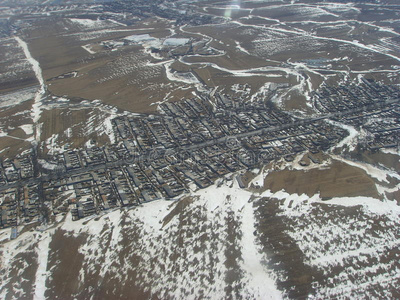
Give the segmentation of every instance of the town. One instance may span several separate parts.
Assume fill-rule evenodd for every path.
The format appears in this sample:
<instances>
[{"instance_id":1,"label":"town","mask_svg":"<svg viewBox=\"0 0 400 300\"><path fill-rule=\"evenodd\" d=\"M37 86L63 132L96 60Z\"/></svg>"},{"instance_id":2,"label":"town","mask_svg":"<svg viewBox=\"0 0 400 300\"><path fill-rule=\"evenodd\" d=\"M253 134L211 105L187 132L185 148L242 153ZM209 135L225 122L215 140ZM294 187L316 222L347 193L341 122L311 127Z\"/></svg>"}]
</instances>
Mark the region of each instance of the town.
<instances>
[{"instance_id":1,"label":"town","mask_svg":"<svg viewBox=\"0 0 400 300\"><path fill-rule=\"evenodd\" d=\"M52 168L43 168L35 151L30 154L2 161L0 171L0 228L13 227L12 238L17 236L16 226L46 222L56 215L64 215L70 211L74 220L105 213L109 210L126 206L132 206L159 199L174 199L196 188L206 188L225 175L256 168L275 160L282 158L290 163L298 153L307 153L311 162L319 164L317 153L329 151L349 134L345 127L349 126L366 131L369 135L359 143L364 150L375 151L381 148L398 148L400 137L400 114L399 91L396 87L381 85L373 81L363 80L362 84L336 87L325 86L312 95L312 104L317 114L308 118L299 118L281 110L268 100L262 99L250 103L221 94L204 94L197 98L183 100L179 102L160 104L160 114L145 116L120 116L113 119L113 127L117 142L105 146L71 150L49 158L46 162ZM239 186L244 187L240 174L235 176Z\"/></svg>"}]
</instances>

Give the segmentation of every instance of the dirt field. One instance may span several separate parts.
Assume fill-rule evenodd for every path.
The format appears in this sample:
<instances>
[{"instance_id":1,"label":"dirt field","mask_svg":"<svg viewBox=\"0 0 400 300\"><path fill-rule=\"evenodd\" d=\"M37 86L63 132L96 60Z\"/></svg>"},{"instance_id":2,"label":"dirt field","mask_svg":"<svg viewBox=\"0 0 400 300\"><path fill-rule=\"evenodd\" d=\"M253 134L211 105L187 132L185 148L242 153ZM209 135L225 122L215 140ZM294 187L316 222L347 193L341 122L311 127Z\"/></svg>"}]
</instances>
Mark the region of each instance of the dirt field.
<instances>
[{"instance_id":1,"label":"dirt field","mask_svg":"<svg viewBox=\"0 0 400 300\"><path fill-rule=\"evenodd\" d=\"M73 97L78 97L90 100L99 99L106 103L111 103L121 109L138 112L153 112L155 108L150 106L151 103L162 100L170 89L159 87L170 82L166 78L162 65L154 68L147 67L147 62L153 61L153 57L143 52L142 46L130 46L116 52L103 50L95 54L91 54L81 47L87 45L98 45L101 41L114 40L119 40L124 37L135 34L148 34L158 38L166 36L169 31L165 29L166 24L158 20L146 20L150 30L138 30L134 27L128 27L108 29L105 34L102 30L79 33L78 29L59 30L65 21L55 19L56 26L49 26L49 21L37 23L31 30L25 31L25 36L32 54L40 63L45 80L52 80L48 82L49 91L55 95ZM78 73L76 77L54 79L59 76L74 71ZM149 89L156 86L159 91L149 94Z\"/></svg>"},{"instance_id":2,"label":"dirt field","mask_svg":"<svg viewBox=\"0 0 400 300\"><path fill-rule=\"evenodd\" d=\"M358 168L334 160L330 166L323 170L313 169L307 171L299 170L290 170L272 171L266 178L264 184L264 189L269 189L273 192L284 190L289 193L306 194L310 196L320 193L321 198L326 199L336 197L349 197L364 196L368 197L381 198L377 191L374 180L370 178L366 172Z\"/></svg>"},{"instance_id":3,"label":"dirt field","mask_svg":"<svg viewBox=\"0 0 400 300\"><path fill-rule=\"evenodd\" d=\"M0 153L0 157L3 158L8 157L13 158L18 154L25 150L31 149L31 143L25 140L31 137L19 126L24 125L32 125L32 120L30 116L30 109L32 105L32 101L26 101L19 105L4 108L0 109L0 129L5 135L0 137L0 149L4 150Z\"/></svg>"},{"instance_id":4,"label":"dirt field","mask_svg":"<svg viewBox=\"0 0 400 300\"><path fill-rule=\"evenodd\" d=\"M101 111L89 108L86 109L73 110L67 109L54 109L45 111L42 115L42 119L45 123L43 124L41 138L45 143L43 150L44 154L53 147L50 145L54 143L58 147L67 144L70 149L82 147L88 140L92 140L98 145L103 145L111 142L106 134L94 130L102 125L103 118L101 116Z\"/></svg>"}]
</instances>

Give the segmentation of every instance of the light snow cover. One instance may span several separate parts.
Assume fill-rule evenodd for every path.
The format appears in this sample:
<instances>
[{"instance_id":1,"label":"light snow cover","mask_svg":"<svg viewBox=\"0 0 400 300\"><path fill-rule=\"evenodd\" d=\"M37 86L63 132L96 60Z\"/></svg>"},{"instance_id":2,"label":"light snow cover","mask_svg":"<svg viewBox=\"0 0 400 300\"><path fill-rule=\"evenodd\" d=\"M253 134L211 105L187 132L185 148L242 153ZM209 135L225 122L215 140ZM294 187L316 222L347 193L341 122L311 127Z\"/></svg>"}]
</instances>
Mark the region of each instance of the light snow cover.
<instances>
[{"instance_id":1,"label":"light snow cover","mask_svg":"<svg viewBox=\"0 0 400 300\"><path fill-rule=\"evenodd\" d=\"M378 181L383 182L389 183L388 177L392 177L398 179L396 180L400 180L400 175L394 171L386 170L376 167L366 163L361 162L357 162L349 160L337 155L330 155L335 159L341 161L352 166L357 167L364 170L367 174L373 178L377 179Z\"/></svg>"},{"instance_id":2,"label":"light snow cover","mask_svg":"<svg viewBox=\"0 0 400 300\"><path fill-rule=\"evenodd\" d=\"M242 219L242 242L243 264L243 268L249 275L249 281L246 289L257 291L253 294L260 299L278 299L282 297L282 294L276 288L274 280L270 276L266 276L266 272L262 264L263 256L255 245L257 245L257 241L254 233L256 229L254 225L255 223L254 211L251 205L246 205L241 209Z\"/></svg>"},{"instance_id":3,"label":"light snow cover","mask_svg":"<svg viewBox=\"0 0 400 300\"><path fill-rule=\"evenodd\" d=\"M94 100L93 103L96 109L89 113L90 115L85 126L84 130L86 134L90 134L96 131L98 136L103 134L107 135L111 143L114 143L116 139L115 137L114 130L112 124L112 119L119 115L118 113L118 109L114 107L108 105L104 105L100 100Z\"/></svg>"},{"instance_id":4,"label":"light snow cover","mask_svg":"<svg viewBox=\"0 0 400 300\"><path fill-rule=\"evenodd\" d=\"M186 44L191 40L187 38L168 38L164 40L163 45L168 46L181 46Z\"/></svg>"},{"instance_id":5,"label":"light snow cover","mask_svg":"<svg viewBox=\"0 0 400 300\"><path fill-rule=\"evenodd\" d=\"M123 38L126 40L132 42L139 43L152 41L156 41L157 39L153 37L152 37L148 34L143 34L139 35L133 35Z\"/></svg>"},{"instance_id":6,"label":"light snow cover","mask_svg":"<svg viewBox=\"0 0 400 300\"><path fill-rule=\"evenodd\" d=\"M35 95L37 91L37 87L32 87L26 89L20 90L18 91L0 95L0 108L5 108L17 105L22 103L26 101L34 99Z\"/></svg>"},{"instance_id":7,"label":"light snow cover","mask_svg":"<svg viewBox=\"0 0 400 300\"><path fill-rule=\"evenodd\" d=\"M34 72L38 81L39 81L40 87L36 93L34 100L34 104L32 106L32 119L35 125L35 137L37 143L40 140L41 126L38 122L40 118L42 109L42 99L46 91L46 88L43 76L42 75L42 71L40 67L39 62L33 58L29 50L27 43L19 37L14 37L19 44L21 48L22 48L27 59L32 66Z\"/></svg>"},{"instance_id":8,"label":"light snow cover","mask_svg":"<svg viewBox=\"0 0 400 300\"><path fill-rule=\"evenodd\" d=\"M330 297L366 295L372 295L377 288L384 291L399 279L399 265L391 261L385 262L386 253L392 249L397 249L400 242L398 234L399 208L396 203L383 203L376 199L357 197L350 198L336 198L323 203L323 205L316 205L313 199L302 201L290 209L283 208L281 215L291 227L287 232L296 242L304 254L306 263L321 270L330 279L324 284L315 282L316 292L315 299ZM356 213L343 215L341 207L356 207L361 204L364 210L355 209ZM384 229L372 228L376 219ZM376 259L378 263L367 263ZM333 271L333 267L342 272ZM332 206L329 210L325 205Z\"/></svg>"},{"instance_id":9,"label":"light snow cover","mask_svg":"<svg viewBox=\"0 0 400 300\"><path fill-rule=\"evenodd\" d=\"M209 299L222 298L226 297L226 288L231 285L226 280L228 271L240 270L238 279L232 284L244 298L280 299L284 296L276 288L273 277L264 264L264 256L253 233L255 229L255 221L253 204L250 200L252 193L241 189L230 181L219 186L215 185L209 188L192 193L191 200L183 198L183 211L174 212L179 202L159 200L128 210L115 210L101 217L72 221L69 213L65 221L56 226L77 237L83 234L88 236L87 240L79 249L79 253L84 254L84 261L79 277L83 285L86 278L95 275L102 279L111 273L123 282L129 272L134 269L144 276L136 284L145 285L152 284L152 294L170 298L196 299L201 295ZM47 266L50 254L48 246L54 229L41 233L37 249L39 267L36 272L35 299L44 299L46 277L51 278L52 271L57 266ZM232 247L242 255L234 269L226 264L226 253ZM121 266L118 254L126 247L127 240L138 235L140 242L130 241L132 249ZM233 235L227 231L227 223L229 218L238 225L237 234ZM6 248L12 260L15 242L6 243ZM140 259L137 265L131 265L131 255L139 255ZM176 238L183 239L184 244L180 246ZM234 239L233 244L227 242L227 239ZM27 235L22 235L20 239L25 240ZM167 220L170 214L172 219ZM178 255L174 258L174 253Z\"/></svg>"},{"instance_id":10,"label":"light snow cover","mask_svg":"<svg viewBox=\"0 0 400 300\"><path fill-rule=\"evenodd\" d=\"M109 21L101 20L83 19L73 18L68 19L73 23L85 28L91 29L95 29L109 26L108 27L112 26L112 24L107 24L108 22ZM115 25L119 25L121 24L117 24Z\"/></svg>"},{"instance_id":11,"label":"light snow cover","mask_svg":"<svg viewBox=\"0 0 400 300\"><path fill-rule=\"evenodd\" d=\"M88 53L92 54L96 54L96 52L92 50L90 44L86 45L83 45L82 48L86 50Z\"/></svg>"},{"instance_id":12,"label":"light snow cover","mask_svg":"<svg viewBox=\"0 0 400 300\"><path fill-rule=\"evenodd\" d=\"M55 155L55 154L64 152L64 148L58 140L59 138L59 134L54 134L47 139L46 139L44 144L45 144L49 154L51 155Z\"/></svg>"},{"instance_id":13,"label":"light snow cover","mask_svg":"<svg viewBox=\"0 0 400 300\"><path fill-rule=\"evenodd\" d=\"M82 41L88 41L97 39L101 38L105 38L108 37L114 33L123 32L132 32L132 29L120 29L116 28L116 29L112 28L108 29L107 27L115 27L115 23L110 26L106 26L101 27L107 29L101 29L95 28L93 29L89 28L89 30L83 31L76 33L70 33L63 35L66 36L72 36L76 38L77 40Z\"/></svg>"},{"instance_id":14,"label":"light snow cover","mask_svg":"<svg viewBox=\"0 0 400 300\"><path fill-rule=\"evenodd\" d=\"M51 163L43 159L38 159L39 164L44 168L49 170L53 170L57 168L58 166L58 165Z\"/></svg>"},{"instance_id":15,"label":"light snow cover","mask_svg":"<svg viewBox=\"0 0 400 300\"><path fill-rule=\"evenodd\" d=\"M386 50L377 49L372 45L366 45L357 40L350 41L348 40L330 37L318 36L314 34L310 36L309 32L283 28L281 27L271 27L265 28L264 25L251 25L242 23L239 21L235 21L231 22L243 26L247 27L260 28L263 30L270 31L283 34L286 36L286 34L300 36L314 41L310 46L314 47L318 46L319 41L327 41L336 42L342 44L354 46L363 50L367 50L371 52L381 54L400 62L400 57L387 52ZM286 43L281 43L274 45L275 42L274 39L269 38L265 39L260 39L253 41L256 43L268 41L270 45L273 45L272 49L276 49L277 53L278 52L282 51L281 47L291 47ZM261 43L259 47L264 48L269 45L265 43ZM269 54L272 50L268 50ZM329 13L334 16L337 15ZM277 21L276 18L272 20ZM280 24L285 25L284 22Z\"/></svg>"},{"instance_id":16,"label":"light snow cover","mask_svg":"<svg viewBox=\"0 0 400 300\"><path fill-rule=\"evenodd\" d=\"M118 296L122 289L134 285L154 298L169 299L280 299L289 297L280 284L290 280L285 271L275 272L270 259L283 254L267 250L262 241L261 224L266 218L275 217L281 245L292 243L302 262L319 275L312 278L312 293L306 296L311 299L375 298L374 290L382 290L383 295L400 281L400 266L398 262L400 205L387 194L399 191L400 176L397 171L332 155L321 164L310 162L306 167L300 164L305 152L296 156L293 162L277 161L270 170L265 167L250 172L254 177L247 188L240 189L234 174L229 174L208 188L199 190L193 183L186 194L175 200L162 200L107 211L73 222L71 213L57 215L51 229L35 227L12 241L8 240L10 230L0 230L1 249L0 298L29 298L21 283L29 282L33 299L42 299L57 284L55 276L62 266L56 239L70 238L77 244L73 254L81 260L73 266L76 276L69 278L75 285L72 297L78 299L97 297L95 284L104 287L115 282L109 296ZM348 64L353 58L345 57L327 59L322 67L306 60L278 62L266 59L266 67L231 69L221 66L223 60L213 59L209 62L197 62L199 57L229 56L227 52L209 47L210 43L234 47L242 55L258 55L264 58L303 46L313 53L328 47L352 46L344 49L362 53L364 59L373 52L400 62L395 39L399 34L392 29L366 22L342 20L344 13L355 17L362 12L352 4L323 3L304 5L294 2L272 5L267 9L247 9L251 15L222 25L235 27L245 35L258 37L249 43L219 41L204 34L185 31L186 25L180 27L180 32L201 36L199 44L206 44L211 55L186 55L175 60L188 66L209 67L237 78L232 82L243 82L245 77L263 77L264 81L250 98L252 86L233 84L231 90L252 100L274 94L271 100L281 106L283 100L293 95L304 96L306 105L311 107L309 93L331 76L350 76L350 71L356 74L396 72L392 70L332 70L332 65ZM96 136L107 135L112 144L116 141L112 119L122 114L115 108L95 100L75 104L63 98L43 100L46 88L39 62L32 57L27 42L15 37L41 86L0 96L0 108L7 108L33 99L31 115L33 123L25 122L17 125L31 138L40 139L40 117L43 109L87 110L85 120L49 137L44 143L50 154L62 153L74 134ZM273 192L264 186L265 178L273 174L272 169L289 171L294 170L307 172L312 169L326 169L335 160L362 169L374 180L380 199L368 197L336 197L323 201L320 195L290 194L284 190ZM148 34L137 34L105 42L114 50L128 42L142 45L144 49L118 57L109 62L97 84L140 73L147 80L165 74L170 83L148 87L149 94L154 90L184 84L184 89L204 87L192 72L178 72L171 69L174 62L153 52L153 48L177 47L189 44L190 38L175 38L179 28L173 27L168 38L156 38ZM111 33L155 30L154 28L111 30L106 28L126 25L116 21L69 18L70 22L83 32L70 34L78 37L92 59L95 53L89 40L105 37L112 39ZM345 40L361 23L385 34L378 44L366 44L360 40ZM326 121L348 131L349 135L329 151L347 147L350 152L367 132L352 126L332 121ZM70 186L59 192L63 201L88 201L92 196L79 197ZM294 21L286 22L256 15L262 13L268 15L275 12L293 14ZM22 253L32 258L33 274L31 279L21 276L29 264L18 257ZM274 204L274 214L259 215L260 203ZM273 22L272 26L246 24L242 22L253 18ZM323 36L325 31L346 31L344 39ZM42 169L55 170L58 164L39 159ZM152 104L158 105L171 99L173 92L169 92ZM240 0L218 8L240 9ZM140 78L132 77L130 84L141 85ZM93 140L87 140L85 147L95 147ZM283 145L279 141L270 143L275 146ZM3 127L0 136L8 135ZM307 26L319 29L306 31ZM276 238L274 231L268 238ZM60 246L69 249L69 243ZM271 81L292 83L277 84ZM220 88L216 86L211 95Z\"/></svg>"},{"instance_id":17,"label":"light snow cover","mask_svg":"<svg viewBox=\"0 0 400 300\"><path fill-rule=\"evenodd\" d=\"M24 129L25 134L28 135L32 135L33 133L33 125L31 124L23 124L25 125L21 125L20 127L23 131Z\"/></svg>"},{"instance_id":18,"label":"light snow cover","mask_svg":"<svg viewBox=\"0 0 400 300\"><path fill-rule=\"evenodd\" d=\"M7 286L13 278L9 277L11 270L16 268L12 265L15 260L16 256L20 253L24 253L30 256L35 260L36 252L32 252L31 247L35 247L40 239L40 235L36 232L34 233L30 232L26 232L18 237L18 239L13 240L9 241L5 244L2 244L0 248L0 254L1 252L0 260L1 268L3 272L0 275L0 296L2 299L6 299L6 295L10 292L11 294L15 293L15 296L11 299L20 299L25 294L30 291L21 291L17 293L12 289L8 289ZM17 268L17 276L19 276L24 272L23 268ZM20 279L16 284L17 288L21 281ZM22 265L26 268L28 266L25 264Z\"/></svg>"},{"instance_id":19,"label":"light snow cover","mask_svg":"<svg viewBox=\"0 0 400 300\"><path fill-rule=\"evenodd\" d=\"M247 50L241 46L240 42L236 41L235 40L236 46L236 48L240 51L249 55L251 54L247 51L249 50Z\"/></svg>"},{"instance_id":20,"label":"light snow cover","mask_svg":"<svg viewBox=\"0 0 400 300\"><path fill-rule=\"evenodd\" d=\"M397 205L396 201L391 201L387 200L383 201L373 198L369 197L340 197L338 198L333 198L330 200L324 201L323 203L334 205L349 206L356 206L360 205L364 207L364 209L374 214L381 215L385 215L390 217L393 216L400 216L400 206Z\"/></svg>"},{"instance_id":21,"label":"light snow cover","mask_svg":"<svg viewBox=\"0 0 400 300\"><path fill-rule=\"evenodd\" d=\"M237 291L242 298L273 299L285 298L285 294L277 289L276 281L279 276L271 271L265 262L269 261L268 253L264 252L259 243L256 226L259 217L255 213L256 208L253 203L261 201L280 201L278 216L283 219L288 228L286 232L296 243L304 255L304 263L320 270L329 278L332 267L343 268L343 272L363 279L359 283L369 288L369 284L386 285L390 276L397 278L399 273L386 272L372 277L371 282L366 281L373 266L354 269L352 262L358 259L384 255L386 247L396 247L400 242L398 238L393 236L396 225L400 220L400 208L395 201L381 200L365 197L345 197L322 201L318 194L311 197L279 191L275 193L268 190L259 193L241 189L232 175L219 180L212 186L196 191L175 201L158 200L128 209L117 210L72 222L70 212L65 221L56 226L74 237L87 236L85 243L81 244L78 252L84 256L79 278L83 288L87 279L97 275L101 281L111 276L123 282L134 269L142 275L134 281L139 286L151 286L151 294L169 298L191 299L204 298L213 299L226 297L226 290L228 286ZM48 288L43 282L51 282L52 272L57 265L47 266L50 255L48 245L55 228L40 234L39 238L31 239L32 233L27 233L16 239L27 242L27 247L16 250L16 241L6 242L2 260L12 260L18 251L22 251L37 241L37 251L39 266L36 273L35 290L36 299L40 299ZM317 297L348 295L359 290L356 283L333 272L333 282L314 281ZM260 169L250 185L262 188L265 176L270 176L268 169ZM381 231L378 236L371 235L370 228L374 218L382 218L382 224L387 232ZM227 264L227 253L236 253L240 256L233 265ZM359 212L339 218L344 209L354 209ZM227 281L227 273L236 272L237 279L231 283ZM388 268L388 264L381 264L382 268ZM279 280L285 280L285 276L280 275ZM127 253L123 252L127 247L131 250ZM120 253L125 253L121 262ZM326 250L327 243L331 246ZM227 228L234 228L233 232Z\"/></svg>"},{"instance_id":22,"label":"light snow cover","mask_svg":"<svg viewBox=\"0 0 400 300\"><path fill-rule=\"evenodd\" d=\"M34 294L33 300L41 300L46 299L45 295L46 287L47 271L47 267L49 251L49 245L51 238L52 233L53 235L53 230L47 230L40 239L37 248L37 256L38 266L35 277Z\"/></svg>"},{"instance_id":23,"label":"light snow cover","mask_svg":"<svg viewBox=\"0 0 400 300\"><path fill-rule=\"evenodd\" d=\"M338 148L343 148L341 147L347 146L350 151L354 150L357 144L358 140L361 136L360 132L353 126L348 125L334 121L330 120L326 121L331 124L342 128L348 131L349 135L336 145L335 145L329 150L331 151ZM365 134L366 133L362 134L365 135Z\"/></svg>"},{"instance_id":24,"label":"light snow cover","mask_svg":"<svg viewBox=\"0 0 400 300\"><path fill-rule=\"evenodd\" d=\"M171 65L173 64L173 60L169 62L165 62L164 65L166 71L166 75L167 77L170 81L174 81L181 82L187 84L200 84L199 80L196 77L193 73L189 72L176 72L172 71Z\"/></svg>"},{"instance_id":25,"label":"light snow cover","mask_svg":"<svg viewBox=\"0 0 400 300\"><path fill-rule=\"evenodd\" d=\"M279 201L280 216L288 228L285 232L295 241L305 256L305 262L321 271L327 277L327 281L323 282L315 281L313 285L317 292L310 298L317 299L334 297L338 298L351 296L372 295L378 288L381 293L394 288L393 284L400 278L400 265L385 258L390 249L397 249L400 244L399 233L397 224L400 220L400 207L396 201L382 200L366 197L341 197L323 201L318 194L311 197L306 195L290 194L284 191L273 193L268 189L259 195L267 199L278 199L265 201ZM262 182L258 175L252 182ZM376 260L381 261L378 265L369 262ZM379 224L377 228L373 228L375 224Z\"/></svg>"}]
</instances>

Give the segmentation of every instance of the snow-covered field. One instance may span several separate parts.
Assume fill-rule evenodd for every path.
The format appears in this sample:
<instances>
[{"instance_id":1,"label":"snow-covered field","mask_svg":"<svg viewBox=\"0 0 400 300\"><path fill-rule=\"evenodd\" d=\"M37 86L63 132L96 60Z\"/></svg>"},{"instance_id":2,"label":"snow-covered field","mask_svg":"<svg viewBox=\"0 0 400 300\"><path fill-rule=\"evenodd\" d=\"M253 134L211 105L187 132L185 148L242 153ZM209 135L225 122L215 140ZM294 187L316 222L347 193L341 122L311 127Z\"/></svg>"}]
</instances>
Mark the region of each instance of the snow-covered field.
<instances>
[{"instance_id":1,"label":"snow-covered field","mask_svg":"<svg viewBox=\"0 0 400 300\"><path fill-rule=\"evenodd\" d=\"M14 92L1 95L0 96L0 108L5 108L18 105L26 101L33 100L38 89L35 87L31 88L29 88L22 90Z\"/></svg>"},{"instance_id":2,"label":"snow-covered field","mask_svg":"<svg viewBox=\"0 0 400 300\"><path fill-rule=\"evenodd\" d=\"M2 269L0 292L3 298L16 299L32 293L38 298L72 295L77 298L99 297L103 292L118 298L131 293L164 298L207 299L221 299L235 295L236 298L279 299L293 296L294 290L308 290L308 298L372 297L377 294L390 297L395 295L400 272L399 255L400 232L397 225L400 220L400 206L394 201L362 197L334 198L328 201L321 200L318 194L313 196L290 194L282 190L274 193L263 187L265 177L272 176L268 168L262 168L250 183L250 189L240 189L234 176L229 176L210 187L172 201L160 200L129 209L115 210L104 215L75 221L68 214L64 220L57 216L58 223L46 229L41 228L21 234L16 240L2 244ZM12 281L20 263L19 257L25 253L34 253L34 275L28 275L22 280L30 283L30 289L20 288ZM300 266L278 255L289 246L299 252L296 259L305 267L303 283L298 282L296 271ZM94 282L102 282L102 290L93 289ZM73 264L67 269L65 263L72 260ZM270 230L267 226L273 226L276 221L276 230ZM390 177L393 173L380 170ZM293 289L285 288L291 283ZM113 281L120 283L114 286ZM281 164L280 168L288 167Z\"/></svg>"},{"instance_id":3,"label":"snow-covered field","mask_svg":"<svg viewBox=\"0 0 400 300\"><path fill-rule=\"evenodd\" d=\"M265 258L253 234L255 221L251 193L240 189L232 182L221 187L213 186L195 193L189 197L176 202L161 200L128 210L115 211L97 219L73 222L68 214L66 221L39 234L28 232L19 237L20 242L34 246L37 252L38 266L33 285L37 299L42 299L53 286L60 284L53 281L53 273L57 272L60 261L56 260L54 265L49 265L52 256L57 257L56 249L49 248L56 231L62 231L65 236L86 236L86 242L79 245L78 252L82 259L80 263L79 278L74 278L78 284L73 292L76 297L84 297L97 294L87 289L86 278L98 277L100 281L107 280L112 277L122 283L133 284L126 280L136 273L134 284L137 290L143 289L159 297L195 299L199 297L210 299L223 298L229 295L228 289L232 288L238 296L245 298L252 297L267 299L279 299L284 295L276 289L273 276L263 262ZM23 251L32 246L18 247L17 241L9 242L2 250L3 256L2 262L10 272L13 267L13 258L19 251ZM9 290L9 295L5 287L9 279L7 273L3 276L1 293L4 297L15 293L13 298L23 295L26 291ZM121 286L110 290L116 297L121 291Z\"/></svg>"}]
</instances>

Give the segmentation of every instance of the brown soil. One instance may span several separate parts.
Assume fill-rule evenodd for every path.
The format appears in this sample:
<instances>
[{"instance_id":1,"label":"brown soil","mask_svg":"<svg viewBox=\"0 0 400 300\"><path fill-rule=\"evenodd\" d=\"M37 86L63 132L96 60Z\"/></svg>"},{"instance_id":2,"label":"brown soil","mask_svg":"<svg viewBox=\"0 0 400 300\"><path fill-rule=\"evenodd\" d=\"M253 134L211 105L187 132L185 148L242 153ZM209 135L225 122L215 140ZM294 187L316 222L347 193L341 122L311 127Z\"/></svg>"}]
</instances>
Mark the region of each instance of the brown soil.
<instances>
[{"instance_id":1,"label":"brown soil","mask_svg":"<svg viewBox=\"0 0 400 300\"><path fill-rule=\"evenodd\" d=\"M242 176L241 174L241 179L245 187L248 187L250 182L258 175L254 173L249 171L246 171Z\"/></svg>"},{"instance_id":2,"label":"brown soil","mask_svg":"<svg viewBox=\"0 0 400 300\"><path fill-rule=\"evenodd\" d=\"M15 299L16 296L20 299L32 299L34 292L33 284L35 280L35 276L37 269L36 253L33 247L26 252L17 254L13 259L14 259L9 277L11 279L5 286L5 288L8 292L5 297L6 300L11 299Z\"/></svg>"},{"instance_id":3,"label":"brown soil","mask_svg":"<svg viewBox=\"0 0 400 300\"><path fill-rule=\"evenodd\" d=\"M273 192L284 190L289 193L306 194L310 196L320 193L322 198L343 197L364 196L377 198L381 198L377 191L374 181L363 170L338 161L333 161L329 168L324 170L312 169L307 171L299 170L284 170L271 172L266 178L264 184L264 189L269 189Z\"/></svg>"},{"instance_id":4,"label":"brown soil","mask_svg":"<svg viewBox=\"0 0 400 300\"><path fill-rule=\"evenodd\" d=\"M382 165L387 168L391 169L397 172L400 172L400 164L399 157L400 156L389 153L379 152L372 153L368 151L364 151L366 152L360 152L353 154L353 157L358 160L377 166Z\"/></svg>"},{"instance_id":5,"label":"brown soil","mask_svg":"<svg viewBox=\"0 0 400 300\"><path fill-rule=\"evenodd\" d=\"M32 105L32 101L26 101L19 105L11 107L0 109L0 120L3 120L5 130L8 136L0 137L0 150L5 149L4 151L0 153L0 157L4 158L7 157L14 157L19 154L23 151L31 148L31 143L24 140L24 139L29 138L25 133L19 126L23 124L32 124L32 120L30 114L30 110ZM17 114L23 111L27 112L23 114ZM15 128L13 129L7 129L9 128Z\"/></svg>"},{"instance_id":6,"label":"brown soil","mask_svg":"<svg viewBox=\"0 0 400 300\"><path fill-rule=\"evenodd\" d=\"M42 142L43 141L49 138L54 134L58 134L57 144L60 146L66 143L70 144L72 148L76 148L81 147L90 139L94 140L97 145L103 145L111 142L106 134L100 135L95 131L88 134L83 125L88 121L89 113L100 116L94 119L93 124L94 129L98 125L98 121L101 117L102 112L96 109L86 108L88 109L71 110L73 109L56 109L43 111L41 118L41 122L43 122L41 137ZM71 137L67 137L65 131L70 127L72 132Z\"/></svg>"},{"instance_id":7,"label":"brown soil","mask_svg":"<svg viewBox=\"0 0 400 300\"><path fill-rule=\"evenodd\" d=\"M24 140L16 139L11 137L5 136L4 137L0 137L0 149L5 149L4 151L0 153L0 157L6 158L4 157L12 158L19 154L23 151L31 148L31 143L27 142Z\"/></svg>"},{"instance_id":8,"label":"brown soil","mask_svg":"<svg viewBox=\"0 0 400 300\"><path fill-rule=\"evenodd\" d=\"M164 218L162 227L166 226L173 218L181 214L182 214L186 207L194 201L195 200L191 197L186 197L182 199L171 205L175 205L175 206L165 218Z\"/></svg>"},{"instance_id":9,"label":"brown soil","mask_svg":"<svg viewBox=\"0 0 400 300\"><path fill-rule=\"evenodd\" d=\"M63 35L55 31L56 25L54 29L45 22L39 22L31 31L27 30L25 39L33 56L38 60L41 66L45 80L53 79L47 83L49 91L55 95L80 98L93 100L98 99L124 110L147 113L152 113L156 111L156 106L151 106L152 103L163 100L166 94L172 91L171 95L176 100L191 96L192 89L180 90L183 84L174 82L171 86L165 86L170 82L166 77L165 71L162 65L150 69L142 63L154 60L151 56L143 52L143 47L139 45L126 46L115 51L104 50L91 55L80 46L88 44L97 44L102 41L109 40L117 40L133 34L143 34L147 33L155 37L163 38L167 36L169 32L166 28L165 22L157 19L148 19L143 22L150 22L148 31L144 30L136 31L137 27L145 28L145 26L125 27L123 29L128 31L110 32L107 36L94 38L86 41L78 41L77 36ZM56 76L77 70L79 76L69 78L55 79Z\"/></svg>"},{"instance_id":10,"label":"brown soil","mask_svg":"<svg viewBox=\"0 0 400 300\"><path fill-rule=\"evenodd\" d=\"M80 284L79 275L79 271L82 267L83 255L79 253L78 248L86 241L86 237L82 235L77 237L69 236L64 230L57 230L53 236L49 246L50 248L48 265L54 268L52 271L52 276L47 280L46 285L48 288L46 292L46 297L50 299L72 299L75 297L72 296L79 286Z\"/></svg>"},{"instance_id":11,"label":"brown soil","mask_svg":"<svg viewBox=\"0 0 400 300\"><path fill-rule=\"evenodd\" d=\"M307 299L314 294L318 285L323 286L332 292L336 286L335 279L352 285L351 292L363 294L367 291L371 295L378 297L383 292L395 298L398 293L396 288L398 279L394 279L393 285L383 291L381 286L372 284L360 287L359 282L368 282L377 280L381 274L389 274L398 267L399 250L395 247L389 247L377 256L364 255L360 257L355 256L346 259L341 263L332 266L319 268L313 267L304 262L304 255L298 246L298 241L291 238L288 232L306 230L312 223L317 231L319 227L323 228L327 224L336 224L341 227L344 219L355 226L355 230L363 225L356 223L366 220L370 220L371 225L365 232L366 238L376 237L387 232L389 226L393 226L393 222L384 216L375 216L365 215L362 208L358 206L352 207L331 206L324 204L313 204L311 210L305 215L292 218L281 215L281 200L271 199L259 199L255 204L258 217L257 234L267 256L269 268L280 275L277 281L278 288L286 291L288 298L293 299ZM338 237L323 246L327 250L331 247L338 247L342 242L342 237ZM352 276L341 280L341 274L348 272L359 273L360 275ZM377 268L367 273L363 273L364 270L380 264L385 264L383 268ZM317 232L312 235L314 240L312 242L318 242L319 238ZM344 296L349 295L350 291L344 291Z\"/></svg>"},{"instance_id":12,"label":"brown soil","mask_svg":"<svg viewBox=\"0 0 400 300\"><path fill-rule=\"evenodd\" d=\"M322 272L312 268L304 263L304 255L296 243L287 233L288 225L282 218L277 215L280 210L278 201L269 199L260 199L255 204L259 216L259 222L257 226L257 235L268 258L268 264L269 268L282 274L286 279L277 281L277 285L278 289L286 291L290 299L305 299L314 292L311 283L317 278L322 277Z\"/></svg>"},{"instance_id":13,"label":"brown soil","mask_svg":"<svg viewBox=\"0 0 400 300\"><path fill-rule=\"evenodd\" d=\"M237 284L242 279L243 275L239 266L240 261L242 256L242 252L240 248L241 234L239 224L233 212L229 212L228 216L225 220L226 224L227 238L227 247L225 251L226 260L225 263L227 270L225 281L228 285L226 289L226 298L228 299L235 295L237 299L240 298L240 290L244 288L243 284Z\"/></svg>"}]
</instances>

